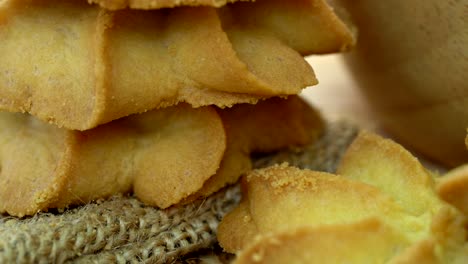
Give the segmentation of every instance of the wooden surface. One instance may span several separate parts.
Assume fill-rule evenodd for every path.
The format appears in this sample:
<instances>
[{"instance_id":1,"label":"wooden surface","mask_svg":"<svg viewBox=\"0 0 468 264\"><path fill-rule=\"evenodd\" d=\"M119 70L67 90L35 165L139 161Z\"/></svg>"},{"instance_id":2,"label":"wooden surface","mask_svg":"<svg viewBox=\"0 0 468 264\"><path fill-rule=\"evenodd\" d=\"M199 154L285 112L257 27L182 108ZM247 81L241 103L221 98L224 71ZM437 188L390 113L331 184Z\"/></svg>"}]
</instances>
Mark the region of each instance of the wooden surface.
<instances>
[{"instance_id":1,"label":"wooden surface","mask_svg":"<svg viewBox=\"0 0 468 264\"><path fill-rule=\"evenodd\" d=\"M318 85L305 89L303 95L311 104L320 110L325 117L329 120L346 119L354 122L364 128L375 131L380 130L377 120L373 115L371 110L363 97L359 91L357 86L350 73L346 68L340 55L325 55L321 56L310 56L306 59L312 66L319 81Z\"/></svg>"}]
</instances>

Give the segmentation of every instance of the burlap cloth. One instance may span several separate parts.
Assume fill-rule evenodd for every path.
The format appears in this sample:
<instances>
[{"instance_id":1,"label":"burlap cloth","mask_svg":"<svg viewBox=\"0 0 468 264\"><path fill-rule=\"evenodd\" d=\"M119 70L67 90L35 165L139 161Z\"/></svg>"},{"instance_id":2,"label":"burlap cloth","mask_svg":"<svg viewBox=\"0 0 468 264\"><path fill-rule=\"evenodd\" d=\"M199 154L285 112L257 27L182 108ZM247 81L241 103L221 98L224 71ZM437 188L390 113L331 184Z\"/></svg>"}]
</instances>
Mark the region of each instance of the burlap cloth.
<instances>
[{"instance_id":1,"label":"burlap cloth","mask_svg":"<svg viewBox=\"0 0 468 264\"><path fill-rule=\"evenodd\" d=\"M0 263L64 263L68 262L87 263L162 263L179 262L192 263L201 262L203 258L194 257L201 249L216 247L216 233L217 227L223 216L235 207L240 199L240 191L238 186L231 186L202 201L198 201L189 205L174 207L166 210L162 210L146 206L133 197L116 196L108 200L96 202L60 213L41 213L31 218L21 219L0 215ZM255 167L262 167L285 161L300 167L329 172L333 172L344 151L357 134L357 127L345 122L329 124L321 138L315 143L300 149L292 149L262 157L254 157Z\"/></svg>"}]
</instances>

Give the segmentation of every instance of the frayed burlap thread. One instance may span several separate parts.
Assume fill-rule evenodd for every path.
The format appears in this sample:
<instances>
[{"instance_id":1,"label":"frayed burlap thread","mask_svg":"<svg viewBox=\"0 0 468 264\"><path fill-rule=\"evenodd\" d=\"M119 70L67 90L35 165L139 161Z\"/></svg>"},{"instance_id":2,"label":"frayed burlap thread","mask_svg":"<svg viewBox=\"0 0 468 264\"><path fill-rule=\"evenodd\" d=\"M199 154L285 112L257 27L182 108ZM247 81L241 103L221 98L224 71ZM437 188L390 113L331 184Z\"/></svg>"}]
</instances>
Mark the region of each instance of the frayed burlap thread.
<instances>
[{"instance_id":1,"label":"frayed burlap thread","mask_svg":"<svg viewBox=\"0 0 468 264\"><path fill-rule=\"evenodd\" d=\"M216 243L216 230L223 216L238 204L241 196L239 186L231 186L204 200L181 206L177 206L164 210L146 206L135 198L121 195L66 211L62 213L41 213L31 218L21 219L0 215L0 263L159 263L182 262L185 254L211 247ZM344 151L357 134L357 128L349 123L337 122L328 126L320 140L304 148L288 150L255 159L255 167L264 167L276 163L286 162L304 168L333 172Z\"/></svg>"}]
</instances>

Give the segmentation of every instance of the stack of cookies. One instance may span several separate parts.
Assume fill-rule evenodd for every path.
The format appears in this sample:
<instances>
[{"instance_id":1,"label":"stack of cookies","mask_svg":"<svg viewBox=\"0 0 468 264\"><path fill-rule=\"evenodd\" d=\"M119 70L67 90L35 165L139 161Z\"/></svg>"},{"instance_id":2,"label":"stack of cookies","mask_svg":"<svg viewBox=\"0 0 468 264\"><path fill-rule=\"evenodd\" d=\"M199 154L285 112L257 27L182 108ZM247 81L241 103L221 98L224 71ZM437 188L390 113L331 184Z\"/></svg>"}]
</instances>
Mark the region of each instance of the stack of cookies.
<instances>
[{"instance_id":1,"label":"stack of cookies","mask_svg":"<svg viewBox=\"0 0 468 264\"><path fill-rule=\"evenodd\" d=\"M251 168L250 153L273 151L285 147L309 143L317 137L323 124L319 115L297 96L304 88L317 84L313 71L302 56L344 51L354 44L354 35L323 0L258 0L254 2L154 0L119 1L51 0L0 0L0 109L5 110L0 116L0 212L16 216L30 215L53 208L61 209L119 193L133 193L145 203L162 208L203 198L234 182Z\"/></svg>"}]
</instances>

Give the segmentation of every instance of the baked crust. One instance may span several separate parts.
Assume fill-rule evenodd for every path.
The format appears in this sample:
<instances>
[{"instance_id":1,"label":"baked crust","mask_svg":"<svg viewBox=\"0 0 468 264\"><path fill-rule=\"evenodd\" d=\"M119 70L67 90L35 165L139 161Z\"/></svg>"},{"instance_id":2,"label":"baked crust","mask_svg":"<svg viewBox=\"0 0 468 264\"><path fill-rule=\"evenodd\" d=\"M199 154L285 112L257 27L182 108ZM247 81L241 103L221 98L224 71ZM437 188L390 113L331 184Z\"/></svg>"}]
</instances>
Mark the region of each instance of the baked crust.
<instances>
[{"instance_id":1,"label":"baked crust","mask_svg":"<svg viewBox=\"0 0 468 264\"><path fill-rule=\"evenodd\" d=\"M320 116L300 99L294 96L288 99L276 99L263 101L256 105L237 105L229 109L217 109L210 107L193 108L186 104L165 108L123 118L84 132L68 130L51 125L24 114L0 112L0 211L17 216L30 215L53 208L65 208L70 205L81 204L120 193L134 192L137 197L147 204L164 208L181 202L205 197L236 180L251 167L249 155L251 151L271 151L289 146L309 143L316 138L323 125ZM277 133L268 133L275 127ZM250 146L246 150L240 146Z\"/></svg>"},{"instance_id":2,"label":"baked crust","mask_svg":"<svg viewBox=\"0 0 468 264\"><path fill-rule=\"evenodd\" d=\"M218 238L222 246L226 251L240 254L236 263L283 263L287 258L294 263L335 263L339 260L345 260L349 263L462 263L468 259L465 224L465 216L452 206L439 198L435 190L436 184L433 177L411 154L396 143L367 132L361 132L346 152L338 169L338 175L290 167L286 164L278 165L254 171L243 178L243 196L240 206L223 219L218 230Z\"/></svg>"},{"instance_id":3,"label":"baked crust","mask_svg":"<svg viewBox=\"0 0 468 264\"><path fill-rule=\"evenodd\" d=\"M43 120L68 129L86 130L122 117L184 102L196 107L211 105L229 107L237 103L255 103L262 99L275 96L297 94L304 88L317 84L313 69L302 57L307 54L337 51L352 44L354 40L351 34L327 5L321 2L300 0L288 1L261 1L243 6L230 6L220 10L209 7L189 7L148 11L123 10L111 11L87 4L83 1L58 1L6 0L0 7L0 55L3 59L0 68L0 109L15 112L27 112ZM307 25L309 34L299 33Z\"/></svg>"}]
</instances>

